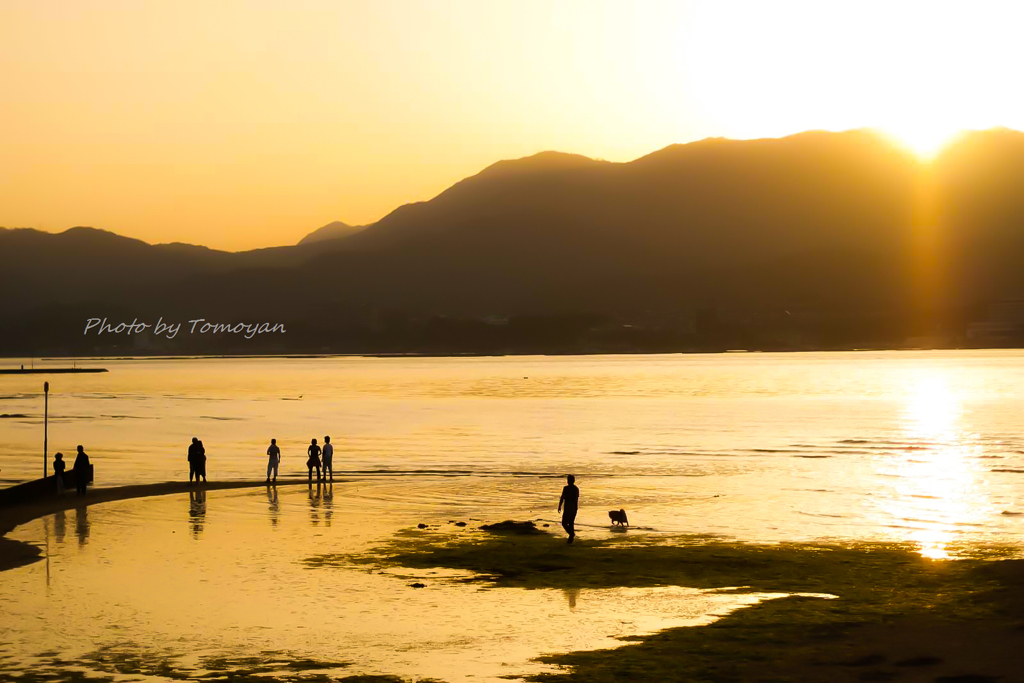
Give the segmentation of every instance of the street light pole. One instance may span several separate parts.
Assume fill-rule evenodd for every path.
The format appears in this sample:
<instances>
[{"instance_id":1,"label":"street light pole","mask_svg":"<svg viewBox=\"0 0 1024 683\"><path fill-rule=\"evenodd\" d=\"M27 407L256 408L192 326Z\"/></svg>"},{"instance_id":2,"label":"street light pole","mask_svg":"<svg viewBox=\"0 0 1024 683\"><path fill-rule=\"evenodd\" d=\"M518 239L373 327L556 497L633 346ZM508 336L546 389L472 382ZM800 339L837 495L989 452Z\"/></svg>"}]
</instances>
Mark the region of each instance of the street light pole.
<instances>
[{"instance_id":1,"label":"street light pole","mask_svg":"<svg viewBox=\"0 0 1024 683\"><path fill-rule=\"evenodd\" d=\"M44 479L47 475L47 459L48 455L47 451L48 445L48 399L49 383L44 381L44 463Z\"/></svg>"}]
</instances>

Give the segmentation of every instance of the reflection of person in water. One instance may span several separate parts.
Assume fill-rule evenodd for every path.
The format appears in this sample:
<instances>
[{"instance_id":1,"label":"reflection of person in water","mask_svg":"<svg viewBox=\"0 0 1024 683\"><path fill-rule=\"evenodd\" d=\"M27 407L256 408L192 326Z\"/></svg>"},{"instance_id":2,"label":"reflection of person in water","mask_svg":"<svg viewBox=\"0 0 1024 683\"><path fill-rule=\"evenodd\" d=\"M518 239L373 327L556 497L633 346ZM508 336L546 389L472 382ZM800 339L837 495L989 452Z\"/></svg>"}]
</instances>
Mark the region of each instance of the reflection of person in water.
<instances>
[{"instance_id":1,"label":"reflection of person in water","mask_svg":"<svg viewBox=\"0 0 1024 683\"><path fill-rule=\"evenodd\" d=\"M571 609L575 609L578 596L579 596L580 590L579 588L564 588L562 590L568 601L568 607Z\"/></svg>"},{"instance_id":2,"label":"reflection of person in water","mask_svg":"<svg viewBox=\"0 0 1024 683\"><path fill-rule=\"evenodd\" d=\"M55 514L54 523L54 527L57 543L63 543L66 532L66 515L64 510L60 510Z\"/></svg>"},{"instance_id":3,"label":"reflection of person in water","mask_svg":"<svg viewBox=\"0 0 1024 683\"><path fill-rule=\"evenodd\" d=\"M198 539L203 530L206 510L206 494L205 490L190 491L190 505L189 509L190 527L193 533L193 537Z\"/></svg>"},{"instance_id":4,"label":"reflection of person in water","mask_svg":"<svg viewBox=\"0 0 1024 683\"><path fill-rule=\"evenodd\" d=\"M308 453L307 466L309 470L309 480L312 481L312 473L314 466L317 471L317 481L321 481L321 463L320 459L321 449L317 444L317 440L313 438L307 451Z\"/></svg>"},{"instance_id":5,"label":"reflection of person in water","mask_svg":"<svg viewBox=\"0 0 1024 683\"><path fill-rule=\"evenodd\" d=\"M276 527L278 523L279 505L278 494L276 486L267 486L267 493L269 505L270 519L272 527Z\"/></svg>"},{"instance_id":6,"label":"reflection of person in water","mask_svg":"<svg viewBox=\"0 0 1024 683\"><path fill-rule=\"evenodd\" d=\"M319 508L321 503L322 485L318 480L315 492L314 491L311 482L309 485L309 491L310 513L311 521L314 526L318 526L320 521Z\"/></svg>"},{"instance_id":7,"label":"reflection of person in water","mask_svg":"<svg viewBox=\"0 0 1024 683\"><path fill-rule=\"evenodd\" d=\"M88 508L84 506L76 508L76 528L75 530L78 540L80 546L86 544L89 534Z\"/></svg>"},{"instance_id":8,"label":"reflection of person in water","mask_svg":"<svg viewBox=\"0 0 1024 683\"><path fill-rule=\"evenodd\" d=\"M568 538L567 543L572 544L575 538L574 523L578 511L579 491L578 487L574 483L576 478L572 475L567 475L567 485L563 488L561 496L559 500L558 511L562 513L562 525L568 534Z\"/></svg>"},{"instance_id":9,"label":"reflection of person in water","mask_svg":"<svg viewBox=\"0 0 1024 683\"><path fill-rule=\"evenodd\" d=\"M329 527L330 526L333 513L333 483L328 483L324 485L323 504L325 525Z\"/></svg>"}]
</instances>

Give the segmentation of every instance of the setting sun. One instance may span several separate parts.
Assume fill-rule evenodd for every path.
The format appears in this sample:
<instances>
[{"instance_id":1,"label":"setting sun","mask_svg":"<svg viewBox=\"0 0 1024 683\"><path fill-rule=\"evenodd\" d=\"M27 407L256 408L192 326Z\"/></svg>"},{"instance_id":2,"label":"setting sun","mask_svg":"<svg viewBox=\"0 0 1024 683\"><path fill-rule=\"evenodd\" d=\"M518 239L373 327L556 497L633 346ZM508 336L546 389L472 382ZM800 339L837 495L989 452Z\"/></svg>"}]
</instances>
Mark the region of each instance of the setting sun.
<instances>
[{"instance_id":1,"label":"setting sun","mask_svg":"<svg viewBox=\"0 0 1024 683\"><path fill-rule=\"evenodd\" d=\"M1003 125L1020 128L1024 102L1019 89L1012 87L1022 51L1015 31L1024 19L1024 6L1013 3L965 4L913 1L896 3L766 3L745 5L743 13L730 3L701 5L676 68L705 118L723 123L734 137L772 137L809 129L842 130L854 128L876 128L923 157L930 158L962 131Z\"/></svg>"},{"instance_id":2,"label":"setting sun","mask_svg":"<svg viewBox=\"0 0 1024 683\"><path fill-rule=\"evenodd\" d=\"M966 131L962 128L958 128L953 125L946 125L939 123L932 125L926 124L917 126L913 125L903 126L887 126L879 130L881 132L898 144L910 150L925 160L930 160L938 154L949 144Z\"/></svg>"}]
</instances>

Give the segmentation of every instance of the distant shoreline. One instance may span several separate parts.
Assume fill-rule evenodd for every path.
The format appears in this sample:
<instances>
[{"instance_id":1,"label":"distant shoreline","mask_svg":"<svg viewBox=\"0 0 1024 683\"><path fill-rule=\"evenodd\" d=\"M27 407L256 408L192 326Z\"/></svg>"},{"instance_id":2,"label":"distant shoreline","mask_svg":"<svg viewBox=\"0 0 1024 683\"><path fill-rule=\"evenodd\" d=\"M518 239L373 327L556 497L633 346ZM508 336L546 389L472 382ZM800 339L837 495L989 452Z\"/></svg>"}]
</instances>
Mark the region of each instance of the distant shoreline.
<instances>
[{"instance_id":1,"label":"distant shoreline","mask_svg":"<svg viewBox=\"0 0 1024 683\"><path fill-rule=\"evenodd\" d=\"M0 369L0 374L8 375L15 374L68 374L91 373L103 373L109 371L105 368L66 368L38 369L34 368L26 369L23 368L19 369Z\"/></svg>"},{"instance_id":2,"label":"distant shoreline","mask_svg":"<svg viewBox=\"0 0 1024 683\"><path fill-rule=\"evenodd\" d=\"M29 564L42 559L41 549L31 544L5 538L6 534L21 525L48 515L96 504L140 498L179 494L191 491L205 491L259 488L274 486L293 486L313 483L305 478L279 479L275 484L268 484L264 481L222 481L191 485L187 482L165 482L90 489L84 497L79 497L68 491L63 495L29 503L0 508L0 572ZM330 483L347 483L349 479L336 479Z\"/></svg>"},{"instance_id":3,"label":"distant shoreline","mask_svg":"<svg viewBox=\"0 0 1024 683\"><path fill-rule=\"evenodd\" d=\"M620 351L510 352L464 352L454 353L432 352L354 353L341 352L249 354L129 355L101 355L81 356L61 355L32 357L38 362L47 362L72 360L76 362L91 361L168 360L246 359L294 359L343 358L411 359L420 358L493 358L528 357L648 356L754 354L843 353L919 352L988 351L1024 351L1024 347L1016 346L978 347L864 347L813 349L734 349L654 351L650 350ZM26 355L0 355L0 361L26 359ZM0 370L0 374L12 374L8 371ZM103 370L87 370L91 372L98 372Z\"/></svg>"}]
</instances>

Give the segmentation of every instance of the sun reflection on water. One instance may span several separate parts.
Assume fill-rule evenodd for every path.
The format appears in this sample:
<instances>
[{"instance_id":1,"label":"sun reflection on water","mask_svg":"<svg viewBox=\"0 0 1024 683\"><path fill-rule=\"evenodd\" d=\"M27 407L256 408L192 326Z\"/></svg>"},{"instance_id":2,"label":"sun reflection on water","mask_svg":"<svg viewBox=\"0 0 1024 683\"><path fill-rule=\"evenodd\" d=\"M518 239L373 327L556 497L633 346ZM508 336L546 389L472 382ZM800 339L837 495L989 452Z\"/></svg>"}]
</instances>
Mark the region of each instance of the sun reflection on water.
<instances>
[{"instance_id":1,"label":"sun reflection on water","mask_svg":"<svg viewBox=\"0 0 1024 683\"><path fill-rule=\"evenodd\" d=\"M892 524L906 530L905 538L918 545L921 555L937 560L950 559L959 528L980 522L984 503L976 461L973 457L980 448L974 435L964 432L961 423L963 408L961 398L952 386L946 373L927 370L919 373L912 380L900 418L900 436L892 441L892 449L881 462L880 473L896 477L893 489L882 505Z\"/></svg>"}]
</instances>

